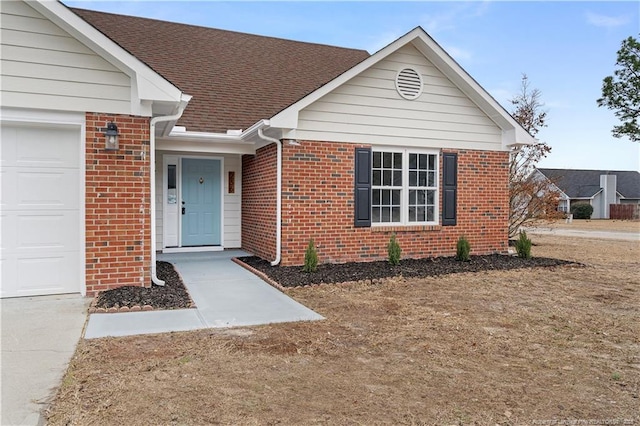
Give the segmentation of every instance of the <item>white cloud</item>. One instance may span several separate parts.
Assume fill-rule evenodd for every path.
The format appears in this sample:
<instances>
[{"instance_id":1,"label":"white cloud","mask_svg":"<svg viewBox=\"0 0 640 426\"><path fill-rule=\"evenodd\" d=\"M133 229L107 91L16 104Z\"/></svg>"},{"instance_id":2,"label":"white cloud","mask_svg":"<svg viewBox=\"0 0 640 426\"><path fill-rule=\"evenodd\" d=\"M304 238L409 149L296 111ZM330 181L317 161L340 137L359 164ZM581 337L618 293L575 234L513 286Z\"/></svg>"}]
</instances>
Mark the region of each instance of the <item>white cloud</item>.
<instances>
[{"instance_id":1,"label":"white cloud","mask_svg":"<svg viewBox=\"0 0 640 426\"><path fill-rule=\"evenodd\" d=\"M588 11L585 15L588 24L599 27L612 28L621 26L626 25L629 21L629 17L625 16L616 16L618 17L603 15Z\"/></svg>"}]
</instances>

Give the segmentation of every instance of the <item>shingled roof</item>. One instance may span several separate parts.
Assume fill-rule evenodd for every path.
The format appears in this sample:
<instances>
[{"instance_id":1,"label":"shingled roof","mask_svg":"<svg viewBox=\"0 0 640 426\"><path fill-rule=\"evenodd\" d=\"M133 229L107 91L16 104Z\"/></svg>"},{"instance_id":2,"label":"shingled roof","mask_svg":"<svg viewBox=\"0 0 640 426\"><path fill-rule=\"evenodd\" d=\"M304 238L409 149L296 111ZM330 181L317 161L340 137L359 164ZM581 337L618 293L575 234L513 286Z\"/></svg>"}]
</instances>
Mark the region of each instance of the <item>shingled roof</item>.
<instances>
[{"instance_id":1,"label":"shingled roof","mask_svg":"<svg viewBox=\"0 0 640 426\"><path fill-rule=\"evenodd\" d=\"M634 171L581 170L539 168L538 170L548 178L570 198L590 198L601 190L600 183L600 176L607 174L616 175L616 180L617 192L627 199L640 199L640 172Z\"/></svg>"},{"instance_id":2,"label":"shingled roof","mask_svg":"<svg viewBox=\"0 0 640 426\"><path fill-rule=\"evenodd\" d=\"M183 91L193 97L178 124L192 131L224 133L228 130L245 129L260 120L269 118L369 57L366 51L268 37L149 19L71 8L71 10Z\"/></svg>"}]
</instances>

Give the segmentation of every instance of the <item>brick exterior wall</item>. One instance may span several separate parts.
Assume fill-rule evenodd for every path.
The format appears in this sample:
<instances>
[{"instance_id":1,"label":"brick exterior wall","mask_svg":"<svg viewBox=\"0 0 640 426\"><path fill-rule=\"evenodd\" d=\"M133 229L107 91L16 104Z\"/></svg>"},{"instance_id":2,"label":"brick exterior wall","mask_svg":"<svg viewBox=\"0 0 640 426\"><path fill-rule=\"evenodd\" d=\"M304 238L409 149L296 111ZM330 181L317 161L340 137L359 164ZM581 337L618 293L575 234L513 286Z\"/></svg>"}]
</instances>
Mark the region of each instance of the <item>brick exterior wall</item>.
<instances>
[{"instance_id":1,"label":"brick exterior wall","mask_svg":"<svg viewBox=\"0 0 640 426\"><path fill-rule=\"evenodd\" d=\"M255 155L242 155L242 203L241 236L242 248L269 261L275 259L276 249L276 215L277 163L277 148L274 143L257 150Z\"/></svg>"},{"instance_id":2,"label":"brick exterior wall","mask_svg":"<svg viewBox=\"0 0 640 426\"><path fill-rule=\"evenodd\" d=\"M473 255L507 251L508 205L508 153L471 150L445 150L458 153L457 226L410 226L357 228L353 226L354 196L354 148L361 145L344 143L305 141L298 147L283 143L282 265L303 265L305 248L310 238L315 239L320 262L373 261L387 258L387 244L392 232L396 232L403 258L417 258L454 255L456 243L460 235L465 235L470 242ZM255 161L268 161L269 175L275 174L275 146L271 145L273 151L271 156L257 155L243 172L247 179L260 170ZM264 179L254 177L252 191L262 191L265 200L275 199L274 192L264 185ZM254 217L245 219L244 214L254 209L246 203L243 195L243 246L247 238L244 230L249 228ZM268 222L261 225L261 229L271 229L274 215L268 214ZM247 249L260 256L271 251L257 251L247 244ZM440 182L442 182L442 156L440 156ZM439 201L441 211L441 191Z\"/></svg>"},{"instance_id":3,"label":"brick exterior wall","mask_svg":"<svg viewBox=\"0 0 640 426\"><path fill-rule=\"evenodd\" d=\"M151 236L150 207L149 118L95 113L86 113L86 202L85 213L86 235L86 287L88 296L93 296L98 292L126 285L150 286L150 240ZM117 125L120 134L118 151L105 151L103 130L111 120Z\"/></svg>"}]
</instances>

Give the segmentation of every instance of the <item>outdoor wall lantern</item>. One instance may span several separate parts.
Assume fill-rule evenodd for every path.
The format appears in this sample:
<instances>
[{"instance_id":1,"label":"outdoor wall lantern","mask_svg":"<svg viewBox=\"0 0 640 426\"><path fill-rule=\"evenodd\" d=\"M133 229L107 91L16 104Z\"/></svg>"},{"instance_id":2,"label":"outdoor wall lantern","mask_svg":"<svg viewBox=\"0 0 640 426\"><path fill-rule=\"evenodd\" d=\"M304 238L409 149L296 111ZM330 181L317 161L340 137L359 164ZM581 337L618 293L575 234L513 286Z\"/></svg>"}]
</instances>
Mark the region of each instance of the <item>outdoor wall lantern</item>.
<instances>
[{"instance_id":1,"label":"outdoor wall lantern","mask_svg":"<svg viewBox=\"0 0 640 426\"><path fill-rule=\"evenodd\" d=\"M114 151L119 149L119 137L117 125L113 122L109 122L106 129L104 133L105 137L105 150L110 151Z\"/></svg>"}]
</instances>

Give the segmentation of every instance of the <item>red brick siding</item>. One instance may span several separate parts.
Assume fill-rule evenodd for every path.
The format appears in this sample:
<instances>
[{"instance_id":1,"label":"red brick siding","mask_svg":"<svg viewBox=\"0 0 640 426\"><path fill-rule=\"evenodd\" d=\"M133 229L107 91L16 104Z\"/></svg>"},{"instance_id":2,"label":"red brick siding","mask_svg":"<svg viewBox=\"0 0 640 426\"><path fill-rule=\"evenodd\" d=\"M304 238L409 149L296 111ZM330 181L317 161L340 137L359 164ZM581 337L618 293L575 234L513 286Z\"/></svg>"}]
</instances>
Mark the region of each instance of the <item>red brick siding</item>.
<instances>
[{"instance_id":1,"label":"red brick siding","mask_svg":"<svg viewBox=\"0 0 640 426\"><path fill-rule=\"evenodd\" d=\"M386 246L392 232L396 232L404 258L413 258L454 255L457 238L464 234L470 241L473 255L507 251L508 191L508 153L470 150L446 150L458 153L458 185L457 226L430 226L357 228L353 226L353 206L354 189L353 185L354 153L355 144L305 141L299 147L283 145L282 265L299 265L303 263L305 248L310 238L314 238L321 262L342 262L387 259ZM245 221L243 216L243 245L245 240ZM442 156L440 156L440 174L442 171ZM249 177L254 170L246 170ZM243 199L243 212L246 207Z\"/></svg>"},{"instance_id":2,"label":"red brick siding","mask_svg":"<svg viewBox=\"0 0 640 426\"><path fill-rule=\"evenodd\" d=\"M92 296L98 292L126 285L150 286L150 208L149 118L92 113L86 113L86 204L85 208L86 240L86 283L87 295ZM105 141L103 131L109 121L116 123L120 134L118 151L104 151Z\"/></svg>"},{"instance_id":3,"label":"red brick siding","mask_svg":"<svg viewBox=\"0 0 640 426\"><path fill-rule=\"evenodd\" d=\"M255 155L243 155L242 160L242 203L241 234L242 248L265 259L274 260L276 252L276 200L277 178L277 148L274 143L265 147L258 149Z\"/></svg>"}]
</instances>

